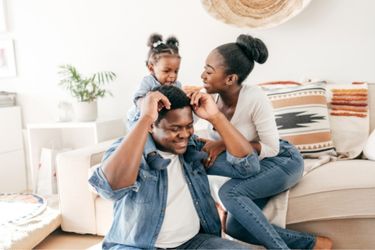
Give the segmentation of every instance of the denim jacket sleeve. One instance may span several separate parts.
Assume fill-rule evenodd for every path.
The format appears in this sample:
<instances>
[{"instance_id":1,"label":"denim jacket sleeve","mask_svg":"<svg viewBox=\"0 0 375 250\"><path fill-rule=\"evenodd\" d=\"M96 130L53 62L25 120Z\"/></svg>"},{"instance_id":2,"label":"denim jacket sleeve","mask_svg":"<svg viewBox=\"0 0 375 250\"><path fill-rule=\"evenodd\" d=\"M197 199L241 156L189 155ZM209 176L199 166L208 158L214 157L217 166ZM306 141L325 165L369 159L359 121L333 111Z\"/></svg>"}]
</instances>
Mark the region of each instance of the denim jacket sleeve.
<instances>
[{"instance_id":1,"label":"denim jacket sleeve","mask_svg":"<svg viewBox=\"0 0 375 250\"><path fill-rule=\"evenodd\" d=\"M112 189L110 185L105 176L101 167L98 167L89 179L89 183L93 186L100 196L101 196L106 199L114 200L118 200L124 197L126 193L130 191L135 190L137 189L139 185L137 181L131 186L115 190Z\"/></svg>"},{"instance_id":2,"label":"denim jacket sleeve","mask_svg":"<svg viewBox=\"0 0 375 250\"><path fill-rule=\"evenodd\" d=\"M128 187L116 190L113 190L110 185L104 174L101 166L97 168L89 179L89 181L90 185L94 187L97 192L104 198L113 200L117 200L122 198L129 190L135 190L138 188L139 184L137 181L134 185ZM102 159L102 163L110 157L121 143L123 139L124 138L119 138L119 139L115 141L105 153Z\"/></svg>"},{"instance_id":3,"label":"denim jacket sleeve","mask_svg":"<svg viewBox=\"0 0 375 250\"><path fill-rule=\"evenodd\" d=\"M211 167L207 169L207 174L212 175L218 175L233 178L245 179L252 176L256 174L260 171L260 165L257 153L254 151L253 153L245 157L241 158L236 157L232 155L228 152L224 152L219 155L214 163Z\"/></svg>"},{"instance_id":4,"label":"denim jacket sleeve","mask_svg":"<svg viewBox=\"0 0 375 250\"><path fill-rule=\"evenodd\" d=\"M236 157L232 155L228 152L224 152L219 155L214 163L211 167L206 170L207 174L212 175L227 176L225 177L245 179L256 174L260 171L260 165L258 155L255 150L253 153L245 157L241 158ZM198 137L195 135L191 137L189 145L193 146L196 150L201 151L204 146L203 142L197 140Z\"/></svg>"}]
</instances>

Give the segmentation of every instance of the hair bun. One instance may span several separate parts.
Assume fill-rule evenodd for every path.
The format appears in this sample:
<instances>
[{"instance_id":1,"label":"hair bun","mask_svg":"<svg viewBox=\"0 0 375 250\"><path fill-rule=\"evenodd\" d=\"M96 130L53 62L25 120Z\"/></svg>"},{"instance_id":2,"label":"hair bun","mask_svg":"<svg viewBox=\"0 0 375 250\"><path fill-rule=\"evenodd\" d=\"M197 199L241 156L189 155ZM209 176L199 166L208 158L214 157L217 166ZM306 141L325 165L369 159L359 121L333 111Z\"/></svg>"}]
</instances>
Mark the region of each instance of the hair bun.
<instances>
[{"instance_id":1,"label":"hair bun","mask_svg":"<svg viewBox=\"0 0 375 250\"><path fill-rule=\"evenodd\" d=\"M267 61L268 55L268 51L266 45L260 39L256 38L253 37L249 35L242 34L237 38L236 43L250 60L252 60L262 64Z\"/></svg>"},{"instance_id":2,"label":"hair bun","mask_svg":"<svg viewBox=\"0 0 375 250\"><path fill-rule=\"evenodd\" d=\"M151 34L148 40L147 45L148 47L153 48L154 48L156 43L161 43L162 41L162 35L161 35L157 33L152 33L154 34Z\"/></svg>"},{"instance_id":3,"label":"hair bun","mask_svg":"<svg viewBox=\"0 0 375 250\"><path fill-rule=\"evenodd\" d=\"M173 36L171 36L166 39L166 43L168 46L172 46L179 47L179 43L177 38Z\"/></svg>"}]
</instances>

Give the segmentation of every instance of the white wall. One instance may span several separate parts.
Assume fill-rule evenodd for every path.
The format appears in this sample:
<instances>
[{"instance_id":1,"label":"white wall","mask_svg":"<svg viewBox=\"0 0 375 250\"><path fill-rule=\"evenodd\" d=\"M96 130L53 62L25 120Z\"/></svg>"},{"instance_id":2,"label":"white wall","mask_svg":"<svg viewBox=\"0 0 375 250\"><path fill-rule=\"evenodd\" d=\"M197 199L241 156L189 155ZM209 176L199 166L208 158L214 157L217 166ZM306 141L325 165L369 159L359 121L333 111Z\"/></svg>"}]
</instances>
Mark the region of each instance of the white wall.
<instances>
[{"instance_id":1,"label":"white wall","mask_svg":"<svg viewBox=\"0 0 375 250\"><path fill-rule=\"evenodd\" d=\"M5 5L9 34L0 34L0 37L10 37L14 39L18 74L16 78L0 79L0 90L15 91L19 94L19 103L22 107L24 124L31 122L43 122L55 120L58 101L70 98L58 85L57 67L61 64L68 63L75 65L81 72L90 73L101 70L110 70L118 73L118 79L111 86L115 97L102 99L99 104L99 117L119 117L124 115L131 104L131 95L146 72L144 65L145 56L147 52L146 41L150 33L157 31L165 35L174 34L179 38L181 46L182 64L179 79L184 83L199 84L205 58L209 51L220 44L233 41L241 33L249 33L263 39L268 46L270 53L269 61L263 65L257 65L251 76L253 82L276 80L298 80L304 77L317 77L340 82L363 81L375 82L375 0L312 0L309 6L298 16L279 26L265 30L251 30L232 27L215 20L205 12L199 0L5 0Z\"/></svg>"}]
</instances>

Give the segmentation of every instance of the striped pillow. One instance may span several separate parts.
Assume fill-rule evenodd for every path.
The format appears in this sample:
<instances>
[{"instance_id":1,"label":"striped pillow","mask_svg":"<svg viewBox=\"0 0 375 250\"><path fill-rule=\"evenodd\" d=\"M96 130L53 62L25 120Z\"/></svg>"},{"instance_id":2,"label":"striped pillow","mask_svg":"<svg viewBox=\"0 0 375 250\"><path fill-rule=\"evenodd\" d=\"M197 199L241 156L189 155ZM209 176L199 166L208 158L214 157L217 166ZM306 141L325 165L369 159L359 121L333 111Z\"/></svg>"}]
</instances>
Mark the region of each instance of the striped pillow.
<instances>
[{"instance_id":1,"label":"striped pillow","mask_svg":"<svg viewBox=\"0 0 375 250\"><path fill-rule=\"evenodd\" d=\"M266 85L261 87L265 90L274 108L274 113L280 137L294 144L300 151L304 157L310 157L314 158L324 154L336 155L331 136L326 97L326 91L323 84L310 84L298 86L286 87L276 89L273 87L268 89Z\"/></svg>"},{"instance_id":2,"label":"striped pillow","mask_svg":"<svg viewBox=\"0 0 375 250\"><path fill-rule=\"evenodd\" d=\"M357 84L359 83L351 84L334 84L328 83L327 85L329 105L329 110L333 141L337 152L340 158L346 158L351 159L360 155L364 147L369 134L368 96L368 85L365 83Z\"/></svg>"}]
</instances>

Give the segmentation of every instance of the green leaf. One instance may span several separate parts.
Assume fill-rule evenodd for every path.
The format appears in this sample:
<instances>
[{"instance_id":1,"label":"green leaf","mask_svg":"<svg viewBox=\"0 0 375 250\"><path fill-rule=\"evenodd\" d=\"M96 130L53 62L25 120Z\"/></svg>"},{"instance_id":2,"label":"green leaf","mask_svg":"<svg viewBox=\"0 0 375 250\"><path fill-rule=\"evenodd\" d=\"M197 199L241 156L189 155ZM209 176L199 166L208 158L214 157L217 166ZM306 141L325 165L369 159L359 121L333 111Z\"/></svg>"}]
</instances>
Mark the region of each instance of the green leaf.
<instances>
[{"instance_id":1,"label":"green leaf","mask_svg":"<svg viewBox=\"0 0 375 250\"><path fill-rule=\"evenodd\" d=\"M99 97L103 97L107 94L113 96L111 92L104 88L104 85L109 83L115 80L117 76L114 72L108 71L98 72L94 74L90 77L85 77L79 73L77 69L73 66L69 64L59 65L59 69L58 73L61 78L58 84L62 87L70 92L72 96L76 98L80 101L94 101Z\"/></svg>"}]
</instances>

